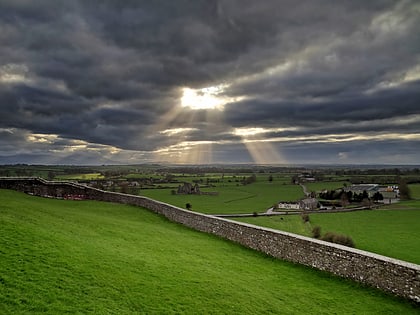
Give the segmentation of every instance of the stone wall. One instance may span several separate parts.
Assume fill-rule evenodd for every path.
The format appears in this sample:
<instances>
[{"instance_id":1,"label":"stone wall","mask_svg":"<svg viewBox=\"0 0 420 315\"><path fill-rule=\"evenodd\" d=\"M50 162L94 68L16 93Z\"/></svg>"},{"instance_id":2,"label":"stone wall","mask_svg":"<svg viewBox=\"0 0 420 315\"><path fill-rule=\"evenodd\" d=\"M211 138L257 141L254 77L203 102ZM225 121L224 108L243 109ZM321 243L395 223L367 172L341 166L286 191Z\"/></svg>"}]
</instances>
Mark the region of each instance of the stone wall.
<instances>
[{"instance_id":1,"label":"stone wall","mask_svg":"<svg viewBox=\"0 0 420 315\"><path fill-rule=\"evenodd\" d=\"M17 190L36 195L62 198L65 195L79 195L86 199L91 199L140 206L148 209L166 217L172 221L177 222L200 231L210 233L265 253L277 258L319 269L372 286L410 300L420 303L420 265L418 265L355 249L293 234L219 218L190 211L144 197L108 192L68 182L50 182L37 178L1 178L0 183L0 188Z\"/></svg>"}]
</instances>

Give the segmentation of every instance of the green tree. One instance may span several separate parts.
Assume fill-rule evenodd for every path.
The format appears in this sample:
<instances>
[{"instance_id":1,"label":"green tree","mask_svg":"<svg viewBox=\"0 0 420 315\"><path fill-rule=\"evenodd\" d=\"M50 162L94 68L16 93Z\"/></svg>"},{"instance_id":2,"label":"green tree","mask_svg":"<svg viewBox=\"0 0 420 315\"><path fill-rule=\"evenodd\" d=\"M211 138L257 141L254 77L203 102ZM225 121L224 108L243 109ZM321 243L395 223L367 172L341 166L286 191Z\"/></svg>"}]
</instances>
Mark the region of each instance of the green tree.
<instances>
[{"instance_id":1,"label":"green tree","mask_svg":"<svg viewBox=\"0 0 420 315\"><path fill-rule=\"evenodd\" d=\"M383 196L378 190L373 196L373 200L376 201L383 200Z\"/></svg>"},{"instance_id":2,"label":"green tree","mask_svg":"<svg viewBox=\"0 0 420 315\"><path fill-rule=\"evenodd\" d=\"M345 193L343 192L340 197L341 206L344 207L348 206L350 202L348 198L348 197L347 193Z\"/></svg>"},{"instance_id":3,"label":"green tree","mask_svg":"<svg viewBox=\"0 0 420 315\"><path fill-rule=\"evenodd\" d=\"M120 184L120 192L126 194L130 193L129 192L128 187L129 189L128 184L128 182L124 182Z\"/></svg>"},{"instance_id":4,"label":"green tree","mask_svg":"<svg viewBox=\"0 0 420 315\"><path fill-rule=\"evenodd\" d=\"M319 226L315 226L312 230L312 237L318 239L321 237L321 227Z\"/></svg>"},{"instance_id":5,"label":"green tree","mask_svg":"<svg viewBox=\"0 0 420 315\"><path fill-rule=\"evenodd\" d=\"M410 190L405 180L401 178L399 180L399 185L400 199L405 200L409 200L411 199L411 195Z\"/></svg>"},{"instance_id":6,"label":"green tree","mask_svg":"<svg viewBox=\"0 0 420 315\"><path fill-rule=\"evenodd\" d=\"M53 171L49 171L47 175L48 179L49 180L53 180L54 179L56 175Z\"/></svg>"}]
</instances>

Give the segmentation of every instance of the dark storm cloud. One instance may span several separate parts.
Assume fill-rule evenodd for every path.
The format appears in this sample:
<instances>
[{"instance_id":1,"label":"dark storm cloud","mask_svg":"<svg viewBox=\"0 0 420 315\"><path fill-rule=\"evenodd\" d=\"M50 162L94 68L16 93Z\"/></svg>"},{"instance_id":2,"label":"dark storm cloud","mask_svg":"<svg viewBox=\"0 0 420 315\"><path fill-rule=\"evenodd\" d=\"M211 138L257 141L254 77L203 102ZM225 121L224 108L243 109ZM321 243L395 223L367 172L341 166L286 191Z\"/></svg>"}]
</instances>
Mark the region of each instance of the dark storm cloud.
<instances>
[{"instance_id":1,"label":"dark storm cloud","mask_svg":"<svg viewBox=\"0 0 420 315\"><path fill-rule=\"evenodd\" d=\"M1 156L14 156L9 161L24 156L29 160L46 162L51 152L60 161L106 161L142 158L156 150L190 141L210 141L218 143L218 155L222 160L227 156L243 160L244 145L236 143L242 138L234 133L235 128L272 128L262 135L269 138L338 134L390 133L413 134L419 131L420 71L420 41L417 33L420 28L420 7L417 1L301 1L202 0L152 1L122 1L6 0L0 2L0 124L2 147ZM202 88L222 84L227 86L220 95L232 98L216 120L208 111L194 111L179 106L183 87ZM324 145L319 152L334 152L335 156L345 150L337 144ZM66 152L75 143L71 141L81 141L88 147L86 151ZM55 140L38 138L31 138L31 134L56 135ZM116 148L125 151L108 157L104 152ZM385 152L385 141L375 145ZM291 127L286 131L275 131L275 127ZM294 147L295 152L307 149ZM363 149L352 143L355 150ZM388 142L389 148L396 145Z\"/></svg>"},{"instance_id":2,"label":"dark storm cloud","mask_svg":"<svg viewBox=\"0 0 420 315\"><path fill-rule=\"evenodd\" d=\"M275 125L284 126L314 126L321 125L325 126L335 122L352 122L371 121L383 119L395 118L413 115L420 115L420 81L417 81L397 87L370 93L371 94L362 93L330 99L323 100L313 99L307 99L299 101L269 101L261 99L253 99L233 104L227 108L226 114L226 118L229 123L237 127L249 125L253 123L271 126ZM252 112L252 116L248 114Z\"/></svg>"}]
</instances>

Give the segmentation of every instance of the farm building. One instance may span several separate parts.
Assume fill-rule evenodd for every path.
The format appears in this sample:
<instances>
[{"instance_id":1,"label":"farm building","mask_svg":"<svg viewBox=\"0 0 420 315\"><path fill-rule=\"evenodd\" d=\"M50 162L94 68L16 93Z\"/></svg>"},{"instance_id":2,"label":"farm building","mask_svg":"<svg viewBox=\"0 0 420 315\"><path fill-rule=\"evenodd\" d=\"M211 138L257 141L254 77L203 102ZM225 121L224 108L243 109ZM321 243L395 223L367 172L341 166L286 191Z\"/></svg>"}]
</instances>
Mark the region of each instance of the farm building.
<instances>
[{"instance_id":1,"label":"farm building","mask_svg":"<svg viewBox=\"0 0 420 315\"><path fill-rule=\"evenodd\" d=\"M313 210L317 208L318 206L318 200L315 198L307 198L301 200L297 202L279 202L278 204L278 208L280 209L295 210Z\"/></svg>"},{"instance_id":2,"label":"farm building","mask_svg":"<svg viewBox=\"0 0 420 315\"><path fill-rule=\"evenodd\" d=\"M344 191L347 192L351 191L354 194L360 194L364 192L365 190L368 194L370 198L371 197L378 191L379 187L379 185L377 184L359 184L357 185L352 185L344 188Z\"/></svg>"},{"instance_id":3,"label":"farm building","mask_svg":"<svg viewBox=\"0 0 420 315\"><path fill-rule=\"evenodd\" d=\"M300 205L299 203L283 202L279 202L278 204L278 208L281 209L296 210L300 210Z\"/></svg>"},{"instance_id":4,"label":"farm building","mask_svg":"<svg viewBox=\"0 0 420 315\"><path fill-rule=\"evenodd\" d=\"M378 192L381 193L384 199L394 199L399 198L399 190L398 186L394 185L390 186L381 186L377 184L359 184L357 185L352 185L344 188L344 191L347 192L351 191L354 194L360 194L366 191L369 197L373 197L374 194Z\"/></svg>"}]
</instances>

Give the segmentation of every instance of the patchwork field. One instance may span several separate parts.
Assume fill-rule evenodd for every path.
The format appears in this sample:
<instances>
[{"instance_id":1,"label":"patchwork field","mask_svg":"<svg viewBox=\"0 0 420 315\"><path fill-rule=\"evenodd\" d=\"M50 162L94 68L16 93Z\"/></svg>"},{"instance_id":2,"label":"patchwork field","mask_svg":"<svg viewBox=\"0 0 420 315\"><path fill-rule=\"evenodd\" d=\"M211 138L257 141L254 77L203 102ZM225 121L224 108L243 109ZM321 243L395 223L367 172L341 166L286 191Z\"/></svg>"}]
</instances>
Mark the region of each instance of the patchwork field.
<instances>
[{"instance_id":1,"label":"patchwork field","mask_svg":"<svg viewBox=\"0 0 420 315\"><path fill-rule=\"evenodd\" d=\"M0 190L0 314L61 314L65 313L100 314L323 314L419 314L417 306L370 288L304 267L280 261L213 236L197 232L174 223L141 208L93 201L70 201L38 198L11 191Z\"/></svg>"},{"instance_id":2,"label":"patchwork field","mask_svg":"<svg viewBox=\"0 0 420 315\"><path fill-rule=\"evenodd\" d=\"M230 183L226 184L218 184L216 187L203 189L203 191L218 191L218 196L206 195L173 195L169 189L151 189L141 190L140 194L147 197L165 202L181 207L185 208L186 203L191 203L193 211L210 214L231 213L243 213L264 212L275 203L281 200L291 201L300 199L304 196L303 189L298 185L283 184L265 181L258 181L250 185L238 185Z\"/></svg>"}]
</instances>

